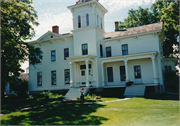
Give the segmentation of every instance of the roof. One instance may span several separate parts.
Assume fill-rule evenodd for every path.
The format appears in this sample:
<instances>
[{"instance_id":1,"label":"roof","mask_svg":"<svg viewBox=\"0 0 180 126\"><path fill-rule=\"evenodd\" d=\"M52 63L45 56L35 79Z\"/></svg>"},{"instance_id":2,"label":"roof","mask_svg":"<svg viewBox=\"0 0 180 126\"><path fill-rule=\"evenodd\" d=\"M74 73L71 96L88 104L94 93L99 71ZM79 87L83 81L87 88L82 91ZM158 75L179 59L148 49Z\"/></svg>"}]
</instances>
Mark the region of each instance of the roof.
<instances>
[{"instance_id":1,"label":"roof","mask_svg":"<svg viewBox=\"0 0 180 126\"><path fill-rule=\"evenodd\" d=\"M76 4L80 4L81 2L82 1L78 0L76 2ZM86 0L83 2L87 2L92 0Z\"/></svg>"},{"instance_id":2,"label":"roof","mask_svg":"<svg viewBox=\"0 0 180 126\"><path fill-rule=\"evenodd\" d=\"M163 28L163 22L158 22L160 23L156 23L142 26L131 28L126 29L125 31L121 31L111 32L105 34L105 39L112 38L120 37L122 36L126 36L130 35L143 33L148 32L156 31L164 29Z\"/></svg>"}]
</instances>

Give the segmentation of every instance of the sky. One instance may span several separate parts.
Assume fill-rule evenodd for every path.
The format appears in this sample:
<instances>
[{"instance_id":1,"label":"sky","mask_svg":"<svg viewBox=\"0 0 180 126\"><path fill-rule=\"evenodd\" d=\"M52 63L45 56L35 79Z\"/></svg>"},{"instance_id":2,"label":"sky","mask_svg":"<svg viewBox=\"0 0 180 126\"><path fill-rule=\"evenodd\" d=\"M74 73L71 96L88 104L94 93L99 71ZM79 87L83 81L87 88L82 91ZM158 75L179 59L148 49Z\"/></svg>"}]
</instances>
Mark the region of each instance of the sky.
<instances>
[{"instance_id":1,"label":"sky","mask_svg":"<svg viewBox=\"0 0 180 126\"><path fill-rule=\"evenodd\" d=\"M72 20L72 15L70 11L67 7L75 4L77 0L33 0L33 6L36 11L37 11L38 17L38 22L41 24L37 27L34 27L36 34L30 41L35 40L36 40L48 31L52 31L52 26L57 25L59 26L59 34L68 33L70 33L73 27ZM114 31L115 27L114 22L117 21L123 21L128 15L128 10L133 9L138 9L140 5L143 8L150 8L153 2L154 4L155 0L99 0L99 1L108 11L109 12L105 14L105 19L104 17L105 23L105 30L106 32L110 32ZM22 65L23 69L27 68L28 64L27 62Z\"/></svg>"}]
</instances>

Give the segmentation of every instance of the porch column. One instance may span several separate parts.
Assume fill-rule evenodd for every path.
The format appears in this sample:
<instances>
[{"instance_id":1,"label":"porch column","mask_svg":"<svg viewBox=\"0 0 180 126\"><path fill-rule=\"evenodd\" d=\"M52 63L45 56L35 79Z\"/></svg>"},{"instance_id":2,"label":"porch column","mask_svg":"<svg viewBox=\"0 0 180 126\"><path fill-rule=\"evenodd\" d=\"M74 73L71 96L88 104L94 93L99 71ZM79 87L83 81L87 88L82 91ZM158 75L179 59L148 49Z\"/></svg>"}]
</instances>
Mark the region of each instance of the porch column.
<instances>
[{"instance_id":1,"label":"porch column","mask_svg":"<svg viewBox=\"0 0 180 126\"><path fill-rule=\"evenodd\" d=\"M154 55L151 56L153 69L154 79L154 83L158 83L157 70L156 70L155 57Z\"/></svg>"},{"instance_id":2,"label":"porch column","mask_svg":"<svg viewBox=\"0 0 180 126\"><path fill-rule=\"evenodd\" d=\"M128 63L127 65L128 60L125 59L124 61L125 65L126 77L126 82L130 81L129 80L128 75Z\"/></svg>"},{"instance_id":3,"label":"porch column","mask_svg":"<svg viewBox=\"0 0 180 126\"><path fill-rule=\"evenodd\" d=\"M74 63L72 62L70 62L70 87L74 87L73 82L73 67Z\"/></svg>"},{"instance_id":4,"label":"porch column","mask_svg":"<svg viewBox=\"0 0 180 126\"><path fill-rule=\"evenodd\" d=\"M86 86L89 87L89 61L90 60L86 59Z\"/></svg>"},{"instance_id":5,"label":"porch column","mask_svg":"<svg viewBox=\"0 0 180 126\"><path fill-rule=\"evenodd\" d=\"M104 63L101 64L102 70L102 86L105 86L104 73Z\"/></svg>"}]
</instances>

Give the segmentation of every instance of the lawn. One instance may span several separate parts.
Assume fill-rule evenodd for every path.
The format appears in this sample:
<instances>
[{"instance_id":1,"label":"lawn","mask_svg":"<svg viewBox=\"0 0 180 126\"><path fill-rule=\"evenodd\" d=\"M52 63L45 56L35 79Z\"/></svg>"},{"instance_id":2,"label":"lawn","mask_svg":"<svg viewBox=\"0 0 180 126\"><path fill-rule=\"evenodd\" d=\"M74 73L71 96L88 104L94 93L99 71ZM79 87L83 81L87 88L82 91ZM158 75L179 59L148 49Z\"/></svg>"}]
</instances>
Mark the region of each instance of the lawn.
<instances>
[{"instance_id":1,"label":"lawn","mask_svg":"<svg viewBox=\"0 0 180 126\"><path fill-rule=\"evenodd\" d=\"M66 103L59 105L60 104L55 104L41 108L19 112L15 112L7 114L1 116L1 124L4 125L126 125L139 125L137 126L144 125L158 125L160 126L165 125L169 126L170 124L175 126L180 125L179 120L179 100L159 100L140 98L132 98L132 99L121 101L112 102L106 103L106 102L95 104L71 104L67 105Z\"/></svg>"}]
</instances>

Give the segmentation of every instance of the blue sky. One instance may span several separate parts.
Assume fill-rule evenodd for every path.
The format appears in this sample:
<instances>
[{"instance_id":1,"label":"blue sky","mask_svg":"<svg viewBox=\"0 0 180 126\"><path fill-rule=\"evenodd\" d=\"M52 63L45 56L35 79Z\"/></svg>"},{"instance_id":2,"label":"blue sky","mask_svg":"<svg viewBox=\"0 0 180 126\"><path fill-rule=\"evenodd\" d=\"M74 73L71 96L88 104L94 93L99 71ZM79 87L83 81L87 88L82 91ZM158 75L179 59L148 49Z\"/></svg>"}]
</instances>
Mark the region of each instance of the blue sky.
<instances>
[{"instance_id":1,"label":"blue sky","mask_svg":"<svg viewBox=\"0 0 180 126\"><path fill-rule=\"evenodd\" d=\"M59 27L59 32L60 34L72 32L71 31L73 27L72 22L72 15L70 11L71 10L68 10L67 6L74 5L76 2L76 0L33 0L33 5L35 9L38 13L38 22L41 24L37 27L35 27L36 32L36 36L31 40L35 40L37 39L42 35L49 30L51 31L53 25L58 25ZM108 11L108 12L105 16L105 31L108 32L114 31L114 22L117 21L123 21L127 16L128 10L133 9L138 9L139 5L140 6L143 8L150 8L150 6L156 1L154 0L99 0L99 1Z\"/></svg>"}]
</instances>

